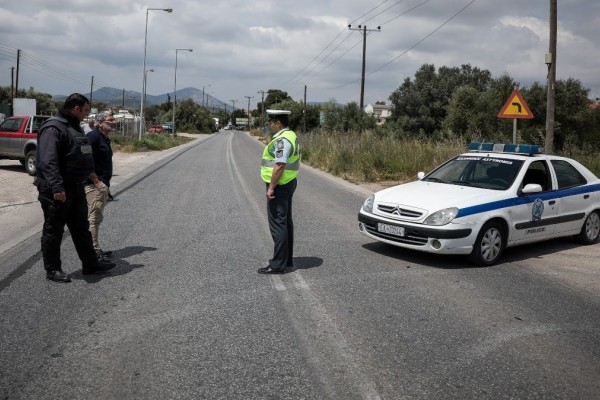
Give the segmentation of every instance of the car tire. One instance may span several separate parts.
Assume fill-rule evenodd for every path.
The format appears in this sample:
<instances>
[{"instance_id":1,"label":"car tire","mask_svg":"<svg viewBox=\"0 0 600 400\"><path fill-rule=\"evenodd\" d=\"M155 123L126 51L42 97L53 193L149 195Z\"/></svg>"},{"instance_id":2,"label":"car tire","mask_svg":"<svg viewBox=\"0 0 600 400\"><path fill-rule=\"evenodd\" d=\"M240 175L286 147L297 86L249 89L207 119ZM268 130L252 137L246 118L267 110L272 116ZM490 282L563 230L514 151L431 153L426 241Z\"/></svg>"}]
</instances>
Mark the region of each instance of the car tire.
<instances>
[{"instance_id":1,"label":"car tire","mask_svg":"<svg viewBox=\"0 0 600 400\"><path fill-rule=\"evenodd\" d=\"M23 164L27 173L32 176L36 176L36 150L30 150L26 155L25 157L24 164Z\"/></svg>"},{"instance_id":2,"label":"car tire","mask_svg":"<svg viewBox=\"0 0 600 400\"><path fill-rule=\"evenodd\" d=\"M489 221L483 226L478 235L473 248L472 252L469 257L473 263L479 266L490 266L496 263L496 261L502 256L506 241L504 235L504 230L500 223L493 221Z\"/></svg>"},{"instance_id":3,"label":"car tire","mask_svg":"<svg viewBox=\"0 0 600 400\"><path fill-rule=\"evenodd\" d=\"M596 243L600 235L600 216L598 211L592 211L588 216L585 221L581 229L581 232L575 237L579 242L586 245L590 245Z\"/></svg>"}]
</instances>

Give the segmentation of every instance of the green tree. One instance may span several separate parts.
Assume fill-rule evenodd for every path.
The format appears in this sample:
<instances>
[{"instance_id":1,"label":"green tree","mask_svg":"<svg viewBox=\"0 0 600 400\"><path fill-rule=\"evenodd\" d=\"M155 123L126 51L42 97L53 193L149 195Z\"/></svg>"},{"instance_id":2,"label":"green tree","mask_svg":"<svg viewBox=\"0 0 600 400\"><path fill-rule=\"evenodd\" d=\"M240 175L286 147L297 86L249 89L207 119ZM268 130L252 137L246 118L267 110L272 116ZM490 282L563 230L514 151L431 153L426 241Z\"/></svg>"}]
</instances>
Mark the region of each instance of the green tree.
<instances>
[{"instance_id":1,"label":"green tree","mask_svg":"<svg viewBox=\"0 0 600 400\"><path fill-rule=\"evenodd\" d=\"M390 95L392 106L392 120L404 131L415 136L433 137L441 134L443 123L448 111L448 107L455 90L462 86L470 86L479 91L491 88L492 78L490 72L467 64L460 67L442 67L437 71L433 64L424 64L415 74L414 81L407 77L402 85Z\"/></svg>"},{"instance_id":2,"label":"green tree","mask_svg":"<svg viewBox=\"0 0 600 400\"><path fill-rule=\"evenodd\" d=\"M200 106L191 99L187 99L177 103L175 113L176 119L177 131L193 133L210 133L214 131L214 121L207 110L203 107Z\"/></svg>"},{"instance_id":3,"label":"green tree","mask_svg":"<svg viewBox=\"0 0 600 400\"><path fill-rule=\"evenodd\" d=\"M275 89L270 89L267 91L267 95L264 101L264 108L265 110L277 107L278 108L284 108L280 106L284 101L291 100L293 101L291 97L289 96L287 92L281 90ZM261 109L263 102L258 102L257 107L258 110L262 110Z\"/></svg>"},{"instance_id":4,"label":"green tree","mask_svg":"<svg viewBox=\"0 0 600 400\"><path fill-rule=\"evenodd\" d=\"M362 111L356 102L351 102L344 106L339 106L335 100L331 100L321 108L324 113L325 120L321 130L328 132L355 132L353 133L361 132L367 129L374 129L376 126L375 118Z\"/></svg>"}]
</instances>

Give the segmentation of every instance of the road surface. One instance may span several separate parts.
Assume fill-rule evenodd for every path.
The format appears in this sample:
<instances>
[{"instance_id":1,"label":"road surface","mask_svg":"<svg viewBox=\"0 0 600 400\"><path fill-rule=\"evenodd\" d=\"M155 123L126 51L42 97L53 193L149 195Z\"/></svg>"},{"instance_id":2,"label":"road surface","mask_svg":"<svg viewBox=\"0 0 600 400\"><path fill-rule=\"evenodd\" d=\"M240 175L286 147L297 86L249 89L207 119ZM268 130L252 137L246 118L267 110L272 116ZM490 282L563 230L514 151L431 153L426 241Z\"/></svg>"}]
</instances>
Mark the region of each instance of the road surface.
<instances>
[{"instance_id":1,"label":"road surface","mask_svg":"<svg viewBox=\"0 0 600 400\"><path fill-rule=\"evenodd\" d=\"M281 276L266 276L255 273L271 255L272 243L267 226L264 187L258 174L262 144L242 132L224 131L189 146L148 170L147 175L121 190L107 209L100 236L105 250L113 250L117 267L107 276L83 276L71 240L67 236L63 245L64 270L72 274L73 283L62 284L46 281L39 254L39 234L12 250L11 261L19 260L12 273L0 280L0 399L276 399L591 399L600 397L600 298L599 245L583 247L568 239L507 250L501 264L487 268L474 268L461 257L444 257L407 251L371 241L357 232L357 213L368 191L304 166L301 170L294 202L296 236L295 271Z\"/></svg>"}]
</instances>

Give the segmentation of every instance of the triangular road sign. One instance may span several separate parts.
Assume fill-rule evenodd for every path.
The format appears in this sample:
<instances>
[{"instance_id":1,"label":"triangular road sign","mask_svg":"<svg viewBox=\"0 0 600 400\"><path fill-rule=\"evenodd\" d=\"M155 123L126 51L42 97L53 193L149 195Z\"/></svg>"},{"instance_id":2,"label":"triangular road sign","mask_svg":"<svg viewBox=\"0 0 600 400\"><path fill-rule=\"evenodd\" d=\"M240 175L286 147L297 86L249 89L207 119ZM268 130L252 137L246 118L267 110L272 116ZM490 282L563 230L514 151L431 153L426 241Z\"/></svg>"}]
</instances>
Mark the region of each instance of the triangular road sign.
<instances>
[{"instance_id":1,"label":"triangular road sign","mask_svg":"<svg viewBox=\"0 0 600 400\"><path fill-rule=\"evenodd\" d=\"M530 119L534 118L534 117L528 106L518 90L515 88L512 93L508 100L496 117L502 118L523 119Z\"/></svg>"}]
</instances>

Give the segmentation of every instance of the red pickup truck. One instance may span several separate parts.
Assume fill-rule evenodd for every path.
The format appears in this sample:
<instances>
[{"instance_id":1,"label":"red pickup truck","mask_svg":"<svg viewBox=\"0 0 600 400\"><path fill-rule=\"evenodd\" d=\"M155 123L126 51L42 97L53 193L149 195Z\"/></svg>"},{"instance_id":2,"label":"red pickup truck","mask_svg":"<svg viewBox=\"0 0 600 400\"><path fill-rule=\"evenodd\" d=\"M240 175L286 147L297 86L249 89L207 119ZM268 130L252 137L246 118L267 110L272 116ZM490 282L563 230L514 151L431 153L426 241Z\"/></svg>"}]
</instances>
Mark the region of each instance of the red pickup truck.
<instances>
[{"instance_id":1,"label":"red pickup truck","mask_svg":"<svg viewBox=\"0 0 600 400\"><path fill-rule=\"evenodd\" d=\"M0 125L0 159L4 159L19 160L24 166L28 174L32 175L36 175L36 168L35 163L37 144L37 134L43 122L50 118L49 116L15 116L5 119Z\"/></svg>"}]
</instances>

